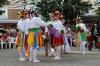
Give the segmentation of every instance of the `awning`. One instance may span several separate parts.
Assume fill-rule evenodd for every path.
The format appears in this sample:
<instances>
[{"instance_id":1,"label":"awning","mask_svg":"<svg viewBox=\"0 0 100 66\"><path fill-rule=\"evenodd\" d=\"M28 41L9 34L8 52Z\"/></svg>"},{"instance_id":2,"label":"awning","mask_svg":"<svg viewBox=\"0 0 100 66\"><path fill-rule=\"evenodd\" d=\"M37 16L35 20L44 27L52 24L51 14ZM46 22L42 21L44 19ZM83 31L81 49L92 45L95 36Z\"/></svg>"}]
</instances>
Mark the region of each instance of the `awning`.
<instances>
[{"instance_id":1,"label":"awning","mask_svg":"<svg viewBox=\"0 0 100 66\"><path fill-rule=\"evenodd\" d=\"M19 21L17 20L0 20L0 23L17 23Z\"/></svg>"}]
</instances>

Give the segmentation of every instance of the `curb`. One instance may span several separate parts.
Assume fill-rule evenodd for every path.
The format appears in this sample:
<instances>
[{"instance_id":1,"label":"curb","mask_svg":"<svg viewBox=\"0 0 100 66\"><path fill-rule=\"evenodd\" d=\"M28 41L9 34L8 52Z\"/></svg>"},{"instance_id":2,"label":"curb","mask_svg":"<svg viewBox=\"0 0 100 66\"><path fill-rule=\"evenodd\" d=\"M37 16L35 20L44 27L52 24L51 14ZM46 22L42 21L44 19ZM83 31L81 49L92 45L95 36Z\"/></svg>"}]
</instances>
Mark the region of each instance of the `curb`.
<instances>
[{"instance_id":1,"label":"curb","mask_svg":"<svg viewBox=\"0 0 100 66\"><path fill-rule=\"evenodd\" d=\"M98 52L90 51L86 51L86 54L100 54L99 50ZM72 51L67 53L73 53L80 54L82 52L78 51Z\"/></svg>"}]
</instances>

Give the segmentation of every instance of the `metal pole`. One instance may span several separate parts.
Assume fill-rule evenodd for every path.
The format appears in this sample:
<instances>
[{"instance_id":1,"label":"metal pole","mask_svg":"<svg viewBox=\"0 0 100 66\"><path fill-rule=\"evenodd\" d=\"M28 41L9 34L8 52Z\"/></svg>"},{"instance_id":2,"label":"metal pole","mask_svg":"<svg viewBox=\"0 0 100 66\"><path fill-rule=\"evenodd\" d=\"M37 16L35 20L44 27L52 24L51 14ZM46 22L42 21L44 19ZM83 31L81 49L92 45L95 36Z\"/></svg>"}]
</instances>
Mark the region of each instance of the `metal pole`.
<instances>
[{"instance_id":1,"label":"metal pole","mask_svg":"<svg viewBox=\"0 0 100 66\"><path fill-rule=\"evenodd\" d=\"M22 0L22 9L25 10L27 3L27 1L26 0Z\"/></svg>"}]
</instances>

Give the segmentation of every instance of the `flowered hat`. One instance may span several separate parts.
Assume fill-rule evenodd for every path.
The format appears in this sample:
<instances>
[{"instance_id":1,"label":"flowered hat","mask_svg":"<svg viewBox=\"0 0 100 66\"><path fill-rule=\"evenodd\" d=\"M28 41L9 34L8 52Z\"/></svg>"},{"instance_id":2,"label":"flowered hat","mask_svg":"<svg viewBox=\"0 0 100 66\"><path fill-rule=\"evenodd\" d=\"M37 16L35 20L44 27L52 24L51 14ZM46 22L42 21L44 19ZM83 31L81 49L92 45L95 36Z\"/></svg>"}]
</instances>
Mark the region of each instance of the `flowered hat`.
<instances>
[{"instance_id":1,"label":"flowered hat","mask_svg":"<svg viewBox=\"0 0 100 66\"><path fill-rule=\"evenodd\" d=\"M63 13L57 10L58 11L54 11L52 14L53 17L58 17L60 19L64 18L63 17Z\"/></svg>"},{"instance_id":2,"label":"flowered hat","mask_svg":"<svg viewBox=\"0 0 100 66\"><path fill-rule=\"evenodd\" d=\"M17 13L17 14L19 18L21 18L26 15L27 15L28 11L27 13L27 10L23 11L25 10L22 10Z\"/></svg>"},{"instance_id":3,"label":"flowered hat","mask_svg":"<svg viewBox=\"0 0 100 66\"><path fill-rule=\"evenodd\" d=\"M77 16L75 20L75 21L80 22L82 22L81 17Z\"/></svg>"}]
</instances>

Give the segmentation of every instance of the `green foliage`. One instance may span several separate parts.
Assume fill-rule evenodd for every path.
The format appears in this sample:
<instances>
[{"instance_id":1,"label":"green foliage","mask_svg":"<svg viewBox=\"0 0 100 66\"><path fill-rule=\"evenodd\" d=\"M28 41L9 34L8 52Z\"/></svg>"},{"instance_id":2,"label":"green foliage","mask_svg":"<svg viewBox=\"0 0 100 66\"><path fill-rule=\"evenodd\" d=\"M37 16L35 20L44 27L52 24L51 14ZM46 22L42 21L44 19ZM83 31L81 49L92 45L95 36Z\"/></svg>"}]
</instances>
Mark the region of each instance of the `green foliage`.
<instances>
[{"instance_id":1,"label":"green foliage","mask_svg":"<svg viewBox=\"0 0 100 66\"><path fill-rule=\"evenodd\" d=\"M72 24L71 26L71 30L75 32L76 30L76 24Z\"/></svg>"},{"instance_id":2,"label":"green foliage","mask_svg":"<svg viewBox=\"0 0 100 66\"><path fill-rule=\"evenodd\" d=\"M96 9L96 13L100 18L100 7L98 7L97 11Z\"/></svg>"},{"instance_id":3,"label":"green foliage","mask_svg":"<svg viewBox=\"0 0 100 66\"><path fill-rule=\"evenodd\" d=\"M90 9L92 5L87 2L82 2L82 0L65 0L64 7L64 11L65 19L72 20L74 18L78 15L80 16L84 14L85 13L87 13L89 9Z\"/></svg>"},{"instance_id":4,"label":"green foliage","mask_svg":"<svg viewBox=\"0 0 100 66\"><path fill-rule=\"evenodd\" d=\"M1 10L0 11L0 15L3 13L5 13L5 11Z\"/></svg>"},{"instance_id":5,"label":"green foliage","mask_svg":"<svg viewBox=\"0 0 100 66\"><path fill-rule=\"evenodd\" d=\"M4 6L4 5L8 5L9 3L9 1L7 0L0 0L0 8ZM6 11L4 11L0 10L0 15Z\"/></svg>"},{"instance_id":6,"label":"green foliage","mask_svg":"<svg viewBox=\"0 0 100 66\"><path fill-rule=\"evenodd\" d=\"M63 0L41 0L41 2L39 2L35 5L38 7L41 14L43 16L48 19L49 19L49 13L50 13L55 10L59 10L63 12L64 16L65 21L66 20L70 20L74 19L77 15L81 15L79 16L83 15L83 14L88 12L89 8L91 8L92 5L88 3L90 2L84 2L81 0L64 0L64 2L61 1Z\"/></svg>"},{"instance_id":7,"label":"green foliage","mask_svg":"<svg viewBox=\"0 0 100 66\"><path fill-rule=\"evenodd\" d=\"M95 2L95 6L99 6L95 11L97 16L100 18L100 2Z\"/></svg>"}]
</instances>

